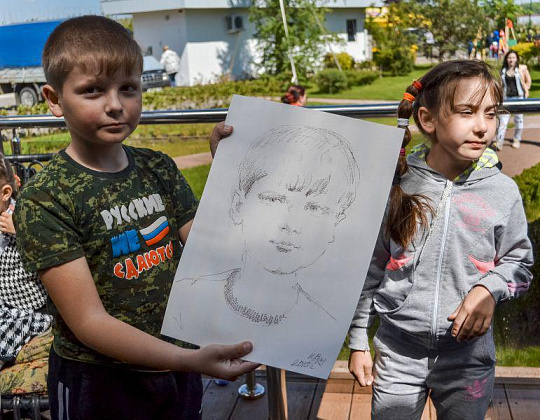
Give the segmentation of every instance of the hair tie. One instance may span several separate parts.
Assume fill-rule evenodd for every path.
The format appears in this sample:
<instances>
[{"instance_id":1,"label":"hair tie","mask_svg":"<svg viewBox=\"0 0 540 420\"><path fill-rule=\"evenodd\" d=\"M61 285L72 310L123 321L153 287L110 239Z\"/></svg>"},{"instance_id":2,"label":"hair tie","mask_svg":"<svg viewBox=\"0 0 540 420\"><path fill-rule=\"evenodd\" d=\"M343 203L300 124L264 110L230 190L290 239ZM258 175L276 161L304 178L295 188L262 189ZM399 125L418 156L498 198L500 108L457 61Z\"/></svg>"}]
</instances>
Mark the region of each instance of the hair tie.
<instances>
[{"instance_id":1,"label":"hair tie","mask_svg":"<svg viewBox=\"0 0 540 420\"><path fill-rule=\"evenodd\" d=\"M397 118L397 127L400 128L405 128L409 126L409 119L405 118Z\"/></svg>"},{"instance_id":2,"label":"hair tie","mask_svg":"<svg viewBox=\"0 0 540 420\"><path fill-rule=\"evenodd\" d=\"M422 88L423 87L421 82L418 80L414 80L412 83L412 85L418 90L416 91L420 91Z\"/></svg>"},{"instance_id":3,"label":"hair tie","mask_svg":"<svg viewBox=\"0 0 540 420\"><path fill-rule=\"evenodd\" d=\"M403 95L403 99L411 103L413 103L415 99L415 96L407 92L406 91Z\"/></svg>"},{"instance_id":4,"label":"hair tie","mask_svg":"<svg viewBox=\"0 0 540 420\"><path fill-rule=\"evenodd\" d=\"M400 150L400 156L404 156L402 157L406 156L406 149L402 147Z\"/></svg>"}]
</instances>

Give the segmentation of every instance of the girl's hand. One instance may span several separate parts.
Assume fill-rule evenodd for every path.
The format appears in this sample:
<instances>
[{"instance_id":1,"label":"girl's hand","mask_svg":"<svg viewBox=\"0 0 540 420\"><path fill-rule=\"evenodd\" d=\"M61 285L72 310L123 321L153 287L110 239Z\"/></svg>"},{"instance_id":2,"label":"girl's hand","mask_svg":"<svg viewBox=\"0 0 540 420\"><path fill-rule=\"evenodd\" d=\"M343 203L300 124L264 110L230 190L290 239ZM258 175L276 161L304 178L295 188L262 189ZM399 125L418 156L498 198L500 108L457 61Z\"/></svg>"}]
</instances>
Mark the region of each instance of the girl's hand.
<instances>
[{"instance_id":1,"label":"girl's hand","mask_svg":"<svg viewBox=\"0 0 540 420\"><path fill-rule=\"evenodd\" d=\"M223 138L227 137L231 134L233 130L232 126L225 125L225 122L220 122L215 125L211 134L210 139L210 148L212 156L214 158L219 143Z\"/></svg>"},{"instance_id":2,"label":"girl's hand","mask_svg":"<svg viewBox=\"0 0 540 420\"><path fill-rule=\"evenodd\" d=\"M374 379L372 373L373 363L369 349L365 351L359 350L351 350L349 361L349 370L351 373L362 387L368 386L372 384Z\"/></svg>"},{"instance_id":3,"label":"girl's hand","mask_svg":"<svg viewBox=\"0 0 540 420\"><path fill-rule=\"evenodd\" d=\"M483 335L490 327L496 303L489 290L482 286L477 286L472 289L458 307L448 318L449 321L453 321L452 336L456 338L458 342L470 340L476 337Z\"/></svg>"},{"instance_id":4,"label":"girl's hand","mask_svg":"<svg viewBox=\"0 0 540 420\"><path fill-rule=\"evenodd\" d=\"M7 212L2 212L0 215L0 230L1 232L14 235L16 233L15 230L13 222L12 214Z\"/></svg>"},{"instance_id":5,"label":"girl's hand","mask_svg":"<svg viewBox=\"0 0 540 420\"><path fill-rule=\"evenodd\" d=\"M242 357L248 354L252 351L253 347L250 342L244 342L233 345L210 345L203 347L197 351L195 366L194 370L215 377L231 381L235 381L237 377L253 370L257 368L260 364L241 360Z\"/></svg>"}]
</instances>

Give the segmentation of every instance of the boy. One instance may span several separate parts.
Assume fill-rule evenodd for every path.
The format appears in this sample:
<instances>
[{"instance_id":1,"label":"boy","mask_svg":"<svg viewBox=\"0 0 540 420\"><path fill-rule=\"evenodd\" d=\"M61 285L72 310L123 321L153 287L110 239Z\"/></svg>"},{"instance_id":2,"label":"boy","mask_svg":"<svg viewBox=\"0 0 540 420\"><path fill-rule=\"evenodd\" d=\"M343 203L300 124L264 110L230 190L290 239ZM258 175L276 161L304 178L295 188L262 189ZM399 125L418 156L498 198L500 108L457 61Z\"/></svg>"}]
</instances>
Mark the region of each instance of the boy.
<instances>
[{"instance_id":1,"label":"boy","mask_svg":"<svg viewBox=\"0 0 540 420\"><path fill-rule=\"evenodd\" d=\"M142 56L139 46L121 25L104 17L86 16L64 21L49 37L43 52L43 65L48 83L42 90L52 113L65 119L71 138L69 146L52 159L48 166L29 182L17 203L15 219L21 253L29 270L37 271L50 296L50 308L55 317L55 342L50 356L49 387L52 418L100 419L105 418L125 419L198 418L203 388L198 372L231 379L257 366L238 359L251 351L251 343L246 342L231 346L208 346L199 350L182 348L158 339L169 290L180 255L179 242L186 242L197 204L189 187L171 159L161 153L123 146L123 142L137 126L141 112L141 88Z\"/></svg>"}]
</instances>

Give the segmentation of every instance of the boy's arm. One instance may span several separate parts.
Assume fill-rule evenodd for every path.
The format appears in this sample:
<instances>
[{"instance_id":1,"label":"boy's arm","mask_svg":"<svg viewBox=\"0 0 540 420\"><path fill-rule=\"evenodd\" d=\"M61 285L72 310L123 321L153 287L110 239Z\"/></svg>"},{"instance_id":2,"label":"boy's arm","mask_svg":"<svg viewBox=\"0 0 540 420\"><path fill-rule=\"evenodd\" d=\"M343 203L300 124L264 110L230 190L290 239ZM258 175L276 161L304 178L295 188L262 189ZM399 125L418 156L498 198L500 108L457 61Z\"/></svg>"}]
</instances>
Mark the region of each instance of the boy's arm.
<instances>
[{"instance_id":1,"label":"boy's arm","mask_svg":"<svg viewBox=\"0 0 540 420\"><path fill-rule=\"evenodd\" d=\"M82 257L58 266L42 270L38 273L50 296L68 326L78 339L87 346L105 355L128 363L140 365L160 370L195 371L227 379L232 379L257 367L256 363L246 362L239 359L251 351L252 345L248 342L228 346L222 345L210 345L197 350L183 349L145 333L111 316L105 311L94 284L86 259Z\"/></svg>"}]
</instances>

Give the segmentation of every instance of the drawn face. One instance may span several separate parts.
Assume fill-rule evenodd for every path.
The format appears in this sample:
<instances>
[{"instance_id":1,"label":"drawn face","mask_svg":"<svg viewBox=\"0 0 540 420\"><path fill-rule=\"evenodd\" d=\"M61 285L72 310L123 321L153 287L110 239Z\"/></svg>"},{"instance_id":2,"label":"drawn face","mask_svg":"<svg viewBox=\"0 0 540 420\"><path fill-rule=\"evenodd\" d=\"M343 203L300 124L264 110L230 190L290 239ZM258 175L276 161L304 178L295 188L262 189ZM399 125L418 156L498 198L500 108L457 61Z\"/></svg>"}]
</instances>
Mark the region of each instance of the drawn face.
<instances>
[{"instance_id":1,"label":"drawn face","mask_svg":"<svg viewBox=\"0 0 540 420\"><path fill-rule=\"evenodd\" d=\"M241 223L248 255L253 258L266 270L276 274L290 274L315 262L323 255L328 244L334 241L334 231L337 220L338 204L342 174L337 164L332 165L331 157L317 155L312 151L306 151L304 146L301 150L267 161L265 168L269 174L256 181L245 198L239 193L237 208ZM314 166L312 159L317 159Z\"/></svg>"}]
</instances>

